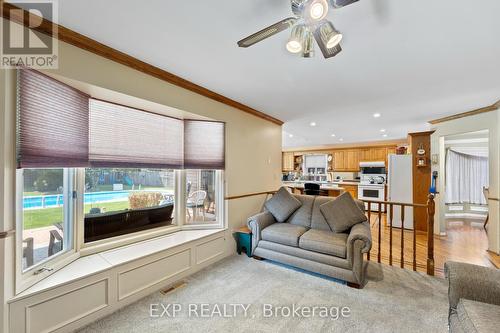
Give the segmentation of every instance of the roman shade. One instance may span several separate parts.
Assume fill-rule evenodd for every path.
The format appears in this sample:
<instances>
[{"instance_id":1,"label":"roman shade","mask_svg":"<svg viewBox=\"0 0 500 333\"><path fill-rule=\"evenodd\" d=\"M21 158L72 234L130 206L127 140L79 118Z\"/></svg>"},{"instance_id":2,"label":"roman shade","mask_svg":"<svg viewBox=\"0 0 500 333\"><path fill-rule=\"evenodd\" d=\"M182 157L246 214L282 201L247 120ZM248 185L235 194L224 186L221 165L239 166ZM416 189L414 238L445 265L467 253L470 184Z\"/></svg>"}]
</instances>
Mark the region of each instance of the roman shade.
<instances>
[{"instance_id":1,"label":"roman shade","mask_svg":"<svg viewBox=\"0 0 500 333\"><path fill-rule=\"evenodd\" d=\"M18 75L17 87L18 91L17 116L17 156L18 168L55 167L83 167L88 166L89 105L88 100L89 96L65 84L34 70L23 69L17 71Z\"/></svg>"},{"instance_id":2,"label":"roman shade","mask_svg":"<svg viewBox=\"0 0 500 333\"><path fill-rule=\"evenodd\" d=\"M190 120L184 120L184 168L189 169L225 169L225 123L212 121Z\"/></svg>"},{"instance_id":3,"label":"roman shade","mask_svg":"<svg viewBox=\"0 0 500 333\"><path fill-rule=\"evenodd\" d=\"M138 168L145 167L178 169L183 167L183 120L169 117L117 104L91 99L90 104L90 136L89 155L90 165L97 167L125 167Z\"/></svg>"},{"instance_id":4,"label":"roman shade","mask_svg":"<svg viewBox=\"0 0 500 333\"><path fill-rule=\"evenodd\" d=\"M221 122L196 120L184 120L93 98L84 93L35 70L23 69L18 71L17 150L18 168L83 167L187 169L225 169L225 124Z\"/></svg>"}]
</instances>

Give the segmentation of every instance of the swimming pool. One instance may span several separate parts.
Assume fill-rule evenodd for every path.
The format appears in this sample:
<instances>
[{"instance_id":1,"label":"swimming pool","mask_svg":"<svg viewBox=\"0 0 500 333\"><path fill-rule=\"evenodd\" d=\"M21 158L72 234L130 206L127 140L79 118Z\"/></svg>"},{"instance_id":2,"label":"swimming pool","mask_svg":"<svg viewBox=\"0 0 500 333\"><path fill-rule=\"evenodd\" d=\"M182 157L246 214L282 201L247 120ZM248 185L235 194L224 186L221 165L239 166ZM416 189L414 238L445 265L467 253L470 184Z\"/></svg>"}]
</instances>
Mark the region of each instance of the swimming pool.
<instances>
[{"instance_id":1,"label":"swimming pool","mask_svg":"<svg viewBox=\"0 0 500 333\"><path fill-rule=\"evenodd\" d=\"M63 204L63 197L62 193L57 195L35 196L28 196L23 198L23 209L35 209L57 207ZM104 191L102 192L93 192L84 194L84 203L86 204L107 202L116 201L124 201L128 199L129 193L134 191ZM164 192L164 194L169 194L168 192Z\"/></svg>"}]
</instances>

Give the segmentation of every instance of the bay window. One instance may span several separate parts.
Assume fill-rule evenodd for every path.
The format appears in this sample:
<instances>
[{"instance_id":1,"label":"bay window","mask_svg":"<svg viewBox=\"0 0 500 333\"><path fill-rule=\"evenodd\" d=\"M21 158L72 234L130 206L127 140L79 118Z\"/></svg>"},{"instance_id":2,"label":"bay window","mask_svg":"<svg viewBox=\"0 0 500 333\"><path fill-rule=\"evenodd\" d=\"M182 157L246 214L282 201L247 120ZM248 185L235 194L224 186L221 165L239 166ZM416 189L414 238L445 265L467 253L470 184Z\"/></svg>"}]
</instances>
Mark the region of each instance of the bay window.
<instances>
[{"instance_id":1,"label":"bay window","mask_svg":"<svg viewBox=\"0 0 500 333\"><path fill-rule=\"evenodd\" d=\"M174 225L175 182L174 171L165 169L131 169L109 168L86 168L85 173L84 216L84 239L85 243L144 230Z\"/></svg>"},{"instance_id":2,"label":"bay window","mask_svg":"<svg viewBox=\"0 0 500 333\"><path fill-rule=\"evenodd\" d=\"M72 196L73 190L73 173L71 169L25 169L18 172L18 195L19 213L23 216L19 219L22 239L22 270L26 271L46 261L52 257L66 253L73 248L73 200Z\"/></svg>"},{"instance_id":3,"label":"bay window","mask_svg":"<svg viewBox=\"0 0 500 333\"><path fill-rule=\"evenodd\" d=\"M216 185L217 183L216 170L186 170L186 224L200 224L204 225L216 222L218 210L217 205L219 199Z\"/></svg>"},{"instance_id":4,"label":"bay window","mask_svg":"<svg viewBox=\"0 0 500 333\"><path fill-rule=\"evenodd\" d=\"M25 69L18 71L17 148L17 257L18 292L79 257L83 250L94 253L106 248L112 248L165 233L194 228L219 228L224 226L223 171L225 167L224 123L212 121L179 119L93 98L37 71Z\"/></svg>"}]
</instances>

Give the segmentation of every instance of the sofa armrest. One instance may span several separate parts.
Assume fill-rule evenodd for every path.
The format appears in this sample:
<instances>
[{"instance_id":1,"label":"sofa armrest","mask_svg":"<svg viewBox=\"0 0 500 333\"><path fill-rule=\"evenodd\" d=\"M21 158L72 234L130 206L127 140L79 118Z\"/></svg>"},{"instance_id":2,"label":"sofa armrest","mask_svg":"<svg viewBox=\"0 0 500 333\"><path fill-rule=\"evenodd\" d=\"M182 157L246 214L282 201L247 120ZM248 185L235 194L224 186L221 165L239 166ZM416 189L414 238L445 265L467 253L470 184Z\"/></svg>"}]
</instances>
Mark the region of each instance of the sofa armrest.
<instances>
[{"instance_id":1,"label":"sofa armrest","mask_svg":"<svg viewBox=\"0 0 500 333\"><path fill-rule=\"evenodd\" d=\"M248 218L247 224L252 233L252 255L256 247L261 238L261 232L263 229L276 222L275 218L273 216L270 212L267 211L260 213Z\"/></svg>"},{"instance_id":2,"label":"sofa armrest","mask_svg":"<svg viewBox=\"0 0 500 333\"><path fill-rule=\"evenodd\" d=\"M366 222L355 224L351 229L349 235L347 239L347 249L349 254L354 247L354 243L356 240L360 240L363 242L363 246L361 249L361 253L366 253L370 251L372 246L372 240L370 228L368 221L364 221Z\"/></svg>"},{"instance_id":3,"label":"sofa armrest","mask_svg":"<svg viewBox=\"0 0 500 333\"><path fill-rule=\"evenodd\" d=\"M449 299L450 311L455 311L460 298L492 304L500 305L500 270L494 268L490 268L464 263L449 261L445 263L445 274L449 282L448 297Z\"/></svg>"}]
</instances>

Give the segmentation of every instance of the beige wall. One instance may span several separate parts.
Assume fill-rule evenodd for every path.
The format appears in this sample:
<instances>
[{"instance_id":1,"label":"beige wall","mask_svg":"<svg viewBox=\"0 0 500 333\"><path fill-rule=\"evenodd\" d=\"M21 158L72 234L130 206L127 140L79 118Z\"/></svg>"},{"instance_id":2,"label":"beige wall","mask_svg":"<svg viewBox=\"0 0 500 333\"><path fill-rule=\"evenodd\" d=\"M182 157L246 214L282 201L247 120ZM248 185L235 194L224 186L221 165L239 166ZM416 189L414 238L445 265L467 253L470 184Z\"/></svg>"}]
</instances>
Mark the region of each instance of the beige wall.
<instances>
[{"instance_id":1,"label":"beige wall","mask_svg":"<svg viewBox=\"0 0 500 333\"><path fill-rule=\"evenodd\" d=\"M2 102L0 106L0 231L6 231L11 230L15 227L14 208L14 179L13 175L15 171L15 81L15 72L0 70L0 99ZM4 301L13 295L14 277L14 237L12 236L0 241L0 332L7 332L7 308ZM2 195L5 193L12 193L9 195Z\"/></svg>"},{"instance_id":2,"label":"beige wall","mask_svg":"<svg viewBox=\"0 0 500 333\"><path fill-rule=\"evenodd\" d=\"M500 143L499 130L500 122L499 117L500 111L497 110L468 117L461 118L433 125L435 132L431 137L431 154L439 154L439 164L432 166L433 171L439 171L438 186L439 194L436 199L436 217L435 232L440 233L445 232L444 216L445 212L444 197L444 185L445 153L444 140L445 136L483 130L489 130L489 163L490 197L499 198L499 172ZM499 219L499 201L489 200L489 206L490 220L488 229L489 249L494 252L499 253L500 236Z\"/></svg>"},{"instance_id":3,"label":"beige wall","mask_svg":"<svg viewBox=\"0 0 500 333\"><path fill-rule=\"evenodd\" d=\"M225 195L230 196L277 189L280 185L281 169L281 126L266 121L231 107L142 73L70 45L59 42L59 69L50 72L64 77L172 107L199 115L226 122L226 148ZM0 230L14 228L14 206L11 202L15 192L13 181L15 173L13 168L14 134L12 123L15 112L12 96L6 98L5 94L10 94L14 88L14 70L0 70L1 95L2 99L0 122L0 189L6 187L6 191L0 191ZM231 230L246 223L247 218L261 209L265 196L259 196L227 201L228 223L227 239L232 239ZM13 268L14 254L11 236L7 245L0 239L1 250L0 268L3 273L0 277L1 286L0 295L0 309L2 322L6 313L5 299L9 297L13 288ZM229 254L235 252L234 243L230 240L227 250ZM4 206L4 202L9 202L8 206ZM0 331L6 331L1 325ZM8 263L6 268L4 262Z\"/></svg>"}]
</instances>

